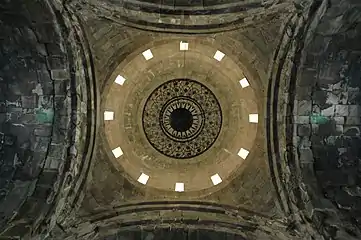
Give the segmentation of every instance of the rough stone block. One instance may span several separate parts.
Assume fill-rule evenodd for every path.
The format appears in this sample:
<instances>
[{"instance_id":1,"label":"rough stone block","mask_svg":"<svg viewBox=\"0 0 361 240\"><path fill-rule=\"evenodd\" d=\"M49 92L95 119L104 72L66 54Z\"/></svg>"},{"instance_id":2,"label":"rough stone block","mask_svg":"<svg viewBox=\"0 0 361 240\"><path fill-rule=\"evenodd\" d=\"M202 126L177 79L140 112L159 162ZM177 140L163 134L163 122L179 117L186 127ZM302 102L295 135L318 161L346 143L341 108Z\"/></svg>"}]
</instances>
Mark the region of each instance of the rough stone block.
<instances>
[{"instance_id":1,"label":"rough stone block","mask_svg":"<svg viewBox=\"0 0 361 240\"><path fill-rule=\"evenodd\" d=\"M303 70L300 81L299 81L298 85L301 86L313 86L316 82L317 71L315 69L311 69L308 68L304 69ZM310 55L309 53L308 55Z\"/></svg>"},{"instance_id":2,"label":"rough stone block","mask_svg":"<svg viewBox=\"0 0 361 240\"><path fill-rule=\"evenodd\" d=\"M321 108L317 105L313 105L312 108L312 114L315 114L320 115L321 113Z\"/></svg>"},{"instance_id":3,"label":"rough stone block","mask_svg":"<svg viewBox=\"0 0 361 240\"><path fill-rule=\"evenodd\" d=\"M52 95L45 95L41 98L40 99L41 107L44 109L52 109L54 105L53 102L54 96Z\"/></svg>"},{"instance_id":4,"label":"rough stone block","mask_svg":"<svg viewBox=\"0 0 361 240\"><path fill-rule=\"evenodd\" d=\"M55 95L62 95L60 96L66 95L67 91L67 81L68 81L70 80L66 80L62 81L55 81L54 84L54 91Z\"/></svg>"},{"instance_id":5,"label":"rough stone block","mask_svg":"<svg viewBox=\"0 0 361 240\"><path fill-rule=\"evenodd\" d=\"M38 53L39 54L43 56L47 56L47 53L45 45L43 44L38 43L36 46L36 49Z\"/></svg>"},{"instance_id":6,"label":"rough stone block","mask_svg":"<svg viewBox=\"0 0 361 240\"><path fill-rule=\"evenodd\" d=\"M318 56L314 55L309 53L309 54L306 55L306 58L304 63L304 67L310 71L316 70L318 68L318 64L319 60Z\"/></svg>"},{"instance_id":7,"label":"rough stone block","mask_svg":"<svg viewBox=\"0 0 361 240\"><path fill-rule=\"evenodd\" d=\"M339 135L343 134L344 128L344 126L342 125L336 125L335 128L335 135Z\"/></svg>"},{"instance_id":8,"label":"rough stone block","mask_svg":"<svg viewBox=\"0 0 361 240\"><path fill-rule=\"evenodd\" d=\"M47 63L49 68L52 69L67 69L67 60L64 58L59 57L55 56L51 56L47 57Z\"/></svg>"},{"instance_id":9,"label":"rough stone block","mask_svg":"<svg viewBox=\"0 0 361 240\"><path fill-rule=\"evenodd\" d=\"M355 103L360 102L361 98L361 94L359 89L355 88L350 88L347 93L348 97L348 103L351 104L357 104Z\"/></svg>"},{"instance_id":10,"label":"rough stone block","mask_svg":"<svg viewBox=\"0 0 361 240\"><path fill-rule=\"evenodd\" d=\"M2 113L0 110L0 124L4 123L6 121L7 117L6 111L5 113Z\"/></svg>"},{"instance_id":11,"label":"rough stone block","mask_svg":"<svg viewBox=\"0 0 361 240\"><path fill-rule=\"evenodd\" d=\"M314 160L312 150L309 148L305 148L307 149L299 149L299 158L301 162L306 163L313 162Z\"/></svg>"},{"instance_id":12,"label":"rough stone block","mask_svg":"<svg viewBox=\"0 0 361 240\"><path fill-rule=\"evenodd\" d=\"M45 169L49 169L53 170L58 169L60 165L64 160L60 158L48 157L47 157L44 167Z\"/></svg>"},{"instance_id":13,"label":"rough stone block","mask_svg":"<svg viewBox=\"0 0 361 240\"><path fill-rule=\"evenodd\" d=\"M340 93L336 94L335 92L327 92L327 98L326 103L335 105L340 104L341 104L341 95Z\"/></svg>"},{"instance_id":14,"label":"rough stone block","mask_svg":"<svg viewBox=\"0 0 361 240\"><path fill-rule=\"evenodd\" d=\"M361 117L361 106L357 105L349 105L349 116L354 117Z\"/></svg>"},{"instance_id":15,"label":"rough stone block","mask_svg":"<svg viewBox=\"0 0 361 240\"><path fill-rule=\"evenodd\" d=\"M10 146L14 145L17 139L17 137L12 135L5 135L3 138L3 144L9 146Z\"/></svg>"},{"instance_id":16,"label":"rough stone block","mask_svg":"<svg viewBox=\"0 0 361 240\"><path fill-rule=\"evenodd\" d=\"M51 136L52 132L52 126L48 125L42 125L38 126L38 127L34 129L34 134L37 136L47 137Z\"/></svg>"},{"instance_id":17,"label":"rough stone block","mask_svg":"<svg viewBox=\"0 0 361 240\"><path fill-rule=\"evenodd\" d=\"M54 183L58 174L58 171L56 170L44 170L39 177L37 184L37 185L50 186Z\"/></svg>"},{"instance_id":18,"label":"rough stone block","mask_svg":"<svg viewBox=\"0 0 361 240\"><path fill-rule=\"evenodd\" d=\"M329 36L337 33L341 27L343 23L343 17L344 16L340 15L336 17L331 18L333 19L328 18L324 18L321 22L317 28L317 33L324 35L328 35Z\"/></svg>"},{"instance_id":19,"label":"rough stone block","mask_svg":"<svg viewBox=\"0 0 361 240\"><path fill-rule=\"evenodd\" d=\"M23 108L35 108L37 105L37 100L35 95L31 96L21 96L21 103Z\"/></svg>"},{"instance_id":20,"label":"rough stone block","mask_svg":"<svg viewBox=\"0 0 361 240\"><path fill-rule=\"evenodd\" d=\"M7 111L6 106L6 102L4 101L0 101L0 113L6 113Z\"/></svg>"},{"instance_id":21,"label":"rough stone block","mask_svg":"<svg viewBox=\"0 0 361 240\"><path fill-rule=\"evenodd\" d=\"M49 195L51 191L50 186L38 185L37 186L32 196L34 198L43 200L46 199L48 195Z\"/></svg>"},{"instance_id":22,"label":"rough stone block","mask_svg":"<svg viewBox=\"0 0 361 240\"><path fill-rule=\"evenodd\" d=\"M65 144L67 131L63 129L61 129L56 126L53 128L52 139L52 143L57 144Z\"/></svg>"},{"instance_id":23,"label":"rough stone block","mask_svg":"<svg viewBox=\"0 0 361 240\"><path fill-rule=\"evenodd\" d=\"M37 73L38 79L41 85L46 84L51 84L51 87L46 85L42 88L48 87L50 90L50 87L52 92L52 79L51 79L49 71L48 72L45 68L45 70L37 70ZM45 95L46 94L50 94L45 90L47 89L43 89Z\"/></svg>"},{"instance_id":24,"label":"rough stone block","mask_svg":"<svg viewBox=\"0 0 361 240\"><path fill-rule=\"evenodd\" d=\"M64 158L66 153L65 145L61 144L56 144L58 145L51 144L49 148L48 155L49 157L58 158Z\"/></svg>"},{"instance_id":25,"label":"rough stone block","mask_svg":"<svg viewBox=\"0 0 361 240\"><path fill-rule=\"evenodd\" d=\"M69 129L70 124L70 120L68 116L58 116L57 118L56 116L55 123L59 129L65 130Z\"/></svg>"},{"instance_id":26,"label":"rough stone block","mask_svg":"<svg viewBox=\"0 0 361 240\"><path fill-rule=\"evenodd\" d=\"M329 136L334 134L335 132L335 125L333 124L326 123L328 124L323 124L319 125L319 126L318 130L317 135L322 136Z\"/></svg>"},{"instance_id":27,"label":"rough stone block","mask_svg":"<svg viewBox=\"0 0 361 240\"><path fill-rule=\"evenodd\" d=\"M307 115L311 114L312 108L312 103L311 101L301 100L303 101L298 101L298 114L301 115Z\"/></svg>"},{"instance_id":28,"label":"rough stone block","mask_svg":"<svg viewBox=\"0 0 361 240\"><path fill-rule=\"evenodd\" d=\"M305 87L301 87L297 88L297 94L296 96L297 100L311 100L312 98L312 87L310 86L303 86Z\"/></svg>"},{"instance_id":29,"label":"rough stone block","mask_svg":"<svg viewBox=\"0 0 361 240\"><path fill-rule=\"evenodd\" d=\"M43 23L43 22L40 24L36 24L35 26L37 38L40 43L50 43L57 42L58 38L56 31L54 31L54 27L53 23Z\"/></svg>"},{"instance_id":30,"label":"rough stone block","mask_svg":"<svg viewBox=\"0 0 361 240\"><path fill-rule=\"evenodd\" d=\"M310 138L311 137L306 136L305 137L301 137L299 140L299 149L306 149L310 148L312 144Z\"/></svg>"},{"instance_id":31,"label":"rough stone block","mask_svg":"<svg viewBox=\"0 0 361 240\"><path fill-rule=\"evenodd\" d=\"M309 136L311 133L311 128L310 124L302 124L301 126L301 124L297 126L297 131L299 136Z\"/></svg>"},{"instance_id":32,"label":"rough stone block","mask_svg":"<svg viewBox=\"0 0 361 240\"><path fill-rule=\"evenodd\" d=\"M14 79L16 80L8 85L7 100L12 101L16 100L17 99L12 99L12 95L17 95L15 96L23 95L28 96L32 95L32 89L34 89L36 85L35 80L36 82L37 77L36 73L35 76L30 76L30 73L29 76L25 77L23 78L25 79ZM26 81L26 83L21 83L21 80Z\"/></svg>"},{"instance_id":33,"label":"rough stone block","mask_svg":"<svg viewBox=\"0 0 361 240\"><path fill-rule=\"evenodd\" d=\"M310 52L314 55L318 55L322 54L325 50L326 46L328 46L329 42L331 41L331 37L326 37L318 35L316 35L314 40L312 44L308 47Z\"/></svg>"},{"instance_id":34,"label":"rough stone block","mask_svg":"<svg viewBox=\"0 0 361 240\"><path fill-rule=\"evenodd\" d=\"M69 104L70 100L65 96L55 96L54 100L55 110L58 115L63 116L68 116L68 110L67 105Z\"/></svg>"},{"instance_id":35,"label":"rough stone block","mask_svg":"<svg viewBox=\"0 0 361 240\"><path fill-rule=\"evenodd\" d=\"M345 124L345 117L335 117L333 118L336 124Z\"/></svg>"},{"instance_id":36,"label":"rough stone block","mask_svg":"<svg viewBox=\"0 0 361 240\"><path fill-rule=\"evenodd\" d=\"M63 55L65 54L65 50L64 46L60 43L52 42L54 43L48 43L44 44L46 45L47 52L48 50L49 55Z\"/></svg>"},{"instance_id":37,"label":"rough stone block","mask_svg":"<svg viewBox=\"0 0 361 240\"><path fill-rule=\"evenodd\" d=\"M349 114L349 109L348 105L336 105L335 115L338 116L348 116Z\"/></svg>"},{"instance_id":38,"label":"rough stone block","mask_svg":"<svg viewBox=\"0 0 361 240\"><path fill-rule=\"evenodd\" d=\"M308 116L295 116L295 120L294 118L295 123L300 124L306 124L310 123L310 117Z\"/></svg>"},{"instance_id":39,"label":"rough stone block","mask_svg":"<svg viewBox=\"0 0 361 240\"><path fill-rule=\"evenodd\" d=\"M311 124L312 128L312 134L317 134L319 130L319 125L317 124Z\"/></svg>"},{"instance_id":40,"label":"rough stone block","mask_svg":"<svg viewBox=\"0 0 361 240\"><path fill-rule=\"evenodd\" d=\"M69 79L69 72L65 69L58 69L54 70L51 70L51 78L54 80L65 80Z\"/></svg>"},{"instance_id":41,"label":"rough stone block","mask_svg":"<svg viewBox=\"0 0 361 240\"><path fill-rule=\"evenodd\" d=\"M326 116L334 116L335 114L335 106L333 105L325 109L321 110L321 115Z\"/></svg>"},{"instance_id":42,"label":"rough stone block","mask_svg":"<svg viewBox=\"0 0 361 240\"><path fill-rule=\"evenodd\" d=\"M36 124L38 123L37 118L35 114L23 114L19 116L16 114L15 114L17 119L18 119L18 122L25 125L30 124ZM15 116L13 116L11 117L12 121L16 122L15 117Z\"/></svg>"},{"instance_id":43,"label":"rough stone block","mask_svg":"<svg viewBox=\"0 0 361 240\"><path fill-rule=\"evenodd\" d=\"M312 162L300 162L300 165L302 172L303 177L305 182L308 182L313 180L311 179L315 179L314 172L314 163Z\"/></svg>"},{"instance_id":44,"label":"rough stone block","mask_svg":"<svg viewBox=\"0 0 361 240\"><path fill-rule=\"evenodd\" d=\"M346 120L345 125L361 125L361 117L346 117Z\"/></svg>"},{"instance_id":45,"label":"rough stone block","mask_svg":"<svg viewBox=\"0 0 361 240\"><path fill-rule=\"evenodd\" d=\"M47 152L49 145L50 141L50 137L44 137L36 136L31 142L31 150L35 152Z\"/></svg>"},{"instance_id":46,"label":"rough stone block","mask_svg":"<svg viewBox=\"0 0 361 240\"><path fill-rule=\"evenodd\" d=\"M32 153L31 155L26 153L25 152L24 156L20 156L20 158L24 163L24 164L21 169L18 169L16 173L14 178L16 179L23 180L32 180L37 178L41 171L44 160L44 158L39 154Z\"/></svg>"}]
</instances>

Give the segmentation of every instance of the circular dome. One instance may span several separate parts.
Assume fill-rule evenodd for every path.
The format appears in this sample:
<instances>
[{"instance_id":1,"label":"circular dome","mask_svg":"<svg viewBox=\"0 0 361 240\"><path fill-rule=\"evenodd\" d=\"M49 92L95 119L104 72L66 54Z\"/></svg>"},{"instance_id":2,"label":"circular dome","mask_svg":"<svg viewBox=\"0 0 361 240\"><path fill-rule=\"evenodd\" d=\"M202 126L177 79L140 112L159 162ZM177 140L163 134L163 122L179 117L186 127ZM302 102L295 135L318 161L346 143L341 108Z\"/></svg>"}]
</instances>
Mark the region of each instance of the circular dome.
<instances>
[{"instance_id":1,"label":"circular dome","mask_svg":"<svg viewBox=\"0 0 361 240\"><path fill-rule=\"evenodd\" d=\"M251 81L247 83L242 65L233 59L228 52L215 46L211 39L181 38L176 37L173 39L159 40L141 47L127 56L114 71L103 93L104 99L102 106L104 117L104 137L107 154L119 172L132 181L164 191L165 195L174 195L178 191L190 193L194 191L194 196L205 194L215 186L222 187L221 183L229 181L238 175L242 165L251 159L258 126L255 120L250 121L251 115L258 118L258 110L256 92L257 84ZM180 43L188 43L188 50L180 50Z\"/></svg>"},{"instance_id":2,"label":"circular dome","mask_svg":"<svg viewBox=\"0 0 361 240\"><path fill-rule=\"evenodd\" d=\"M220 106L215 96L207 87L200 83L193 80L183 79L175 79L162 84L156 90L152 92L145 104L142 118L144 131L149 142L156 150L169 157L180 159L191 158L200 155L212 146L219 134L222 123L222 115Z\"/></svg>"}]
</instances>

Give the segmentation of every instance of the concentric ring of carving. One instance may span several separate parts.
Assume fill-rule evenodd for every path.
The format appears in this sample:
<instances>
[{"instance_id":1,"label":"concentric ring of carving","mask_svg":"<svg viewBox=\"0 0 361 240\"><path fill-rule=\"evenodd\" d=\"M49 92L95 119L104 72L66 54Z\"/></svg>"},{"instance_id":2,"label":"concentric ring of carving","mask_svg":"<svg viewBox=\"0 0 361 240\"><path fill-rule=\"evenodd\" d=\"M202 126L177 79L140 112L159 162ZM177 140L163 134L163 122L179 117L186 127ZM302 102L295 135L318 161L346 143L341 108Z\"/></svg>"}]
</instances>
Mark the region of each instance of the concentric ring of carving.
<instances>
[{"instance_id":1,"label":"concentric ring of carving","mask_svg":"<svg viewBox=\"0 0 361 240\"><path fill-rule=\"evenodd\" d=\"M201 131L204 125L205 118L204 117L204 112L200 105L196 101L189 97L177 97L167 102L167 104L162 108L160 116L160 125L164 133L175 141L185 142L190 140L196 137Z\"/></svg>"},{"instance_id":2,"label":"concentric ring of carving","mask_svg":"<svg viewBox=\"0 0 361 240\"><path fill-rule=\"evenodd\" d=\"M200 83L193 80L185 79L177 79L166 82L154 90L150 95L145 104L143 111L143 128L146 136L151 145L158 151L166 156L179 159L191 158L201 154L211 147L218 137L222 124L222 113L221 108L214 94L207 87Z\"/></svg>"}]
</instances>

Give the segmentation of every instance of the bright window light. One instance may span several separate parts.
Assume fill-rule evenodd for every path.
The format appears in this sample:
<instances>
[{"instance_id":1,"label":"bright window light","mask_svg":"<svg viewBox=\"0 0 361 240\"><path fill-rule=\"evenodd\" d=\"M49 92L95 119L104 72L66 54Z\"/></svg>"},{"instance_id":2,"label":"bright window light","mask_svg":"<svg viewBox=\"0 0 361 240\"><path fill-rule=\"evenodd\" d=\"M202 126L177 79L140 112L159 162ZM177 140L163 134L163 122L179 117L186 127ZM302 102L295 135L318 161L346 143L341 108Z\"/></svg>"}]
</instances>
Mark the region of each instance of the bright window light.
<instances>
[{"instance_id":1,"label":"bright window light","mask_svg":"<svg viewBox=\"0 0 361 240\"><path fill-rule=\"evenodd\" d=\"M146 184L147 184L148 179L149 181L149 176L143 173L142 173L138 179L137 181L145 185Z\"/></svg>"},{"instance_id":2,"label":"bright window light","mask_svg":"<svg viewBox=\"0 0 361 240\"><path fill-rule=\"evenodd\" d=\"M181 41L180 44L180 50L184 51L188 50L188 43L186 42Z\"/></svg>"},{"instance_id":3,"label":"bright window light","mask_svg":"<svg viewBox=\"0 0 361 240\"><path fill-rule=\"evenodd\" d=\"M184 183L176 183L175 186L175 191L178 192L184 192Z\"/></svg>"},{"instance_id":4,"label":"bright window light","mask_svg":"<svg viewBox=\"0 0 361 240\"><path fill-rule=\"evenodd\" d=\"M215 59L219 61L221 61L225 55L225 54L217 50L214 56Z\"/></svg>"},{"instance_id":5,"label":"bright window light","mask_svg":"<svg viewBox=\"0 0 361 240\"><path fill-rule=\"evenodd\" d=\"M249 122L254 123L258 123L258 114L249 114Z\"/></svg>"},{"instance_id":6,"label":"bright window light","mask_svg":"<svg viewBox=\"0 0 361 240\"><path fill-rule=\"evenodd\" d=\"M238 153L238 156L242 158L242 159L246 159L249 153L249 151L245 149L241 148Z\"/></svg>"},{"instance_id":7,"label":"bright window light","mask_svg":"<svg viewBox=\"0 0 361 240\"><path fill-rule=\"evenodd\" d=\"M211 180L214 185L217 185L222 182L222 180L218 174L214 174L216 175L211 176Z\"/></svg>"},{"instance_id":8,"label":"bright window light","mask_svg":"<svg viewBox=\"0 0 361 240\"><path fill-rule=\"evenodd\" d=\"M108 121L109 120L113 120L114 118L114 112L110 111L104 111L104 120Z\"/></svg>"},{"instance_id":9,"label":"bright window light","mask_svg":"<svg viewBox=\"0 0 361 240\"><path fill-rule=\"evenodd\" d=\"M152 59L153 57L153 55L150 49L147 50L142 53L145 59L148 60Z\"/></svg>"},{"instance_id":10,"label":"bright window light","mask_svg":"<svg viewBox=\"0 0 361 240\"><path fill-rule=\"evenodd\" d=\"M123 152L121 148L119 147L116 148L112 150L112 151L115 158L118 158L123 155Z\"/></svg>"},{"instance_id":11,"label":"bright window light","mask_svg":"<svg viewBox=\"0 0 361 240\"><path fill-rule=\"evenodd\" d=\"M118 75L115 80L115 84L116 83L120 85L123 85L126 80L123 76Z\"/></svg>"},{"instance_id":12,"label":"bright window light","mask_svg":"<svg viewBox=\"0 0 361 240\"><path fill-rule=\"evenodd\" d=\"M242 88L248 87L250 85L246 78L244 78L239 81L239 82Z\"/></svg>"}]
</instances>

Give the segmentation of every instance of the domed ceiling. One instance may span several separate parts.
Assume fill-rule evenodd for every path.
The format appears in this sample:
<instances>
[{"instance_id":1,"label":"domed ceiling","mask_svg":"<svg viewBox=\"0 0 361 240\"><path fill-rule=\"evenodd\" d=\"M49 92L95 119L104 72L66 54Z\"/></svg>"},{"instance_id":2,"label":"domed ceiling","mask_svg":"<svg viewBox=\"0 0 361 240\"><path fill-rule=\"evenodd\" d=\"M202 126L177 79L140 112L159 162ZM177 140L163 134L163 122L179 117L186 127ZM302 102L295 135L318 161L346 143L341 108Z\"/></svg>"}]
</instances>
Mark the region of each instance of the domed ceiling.
<instances>
[{"instance_id":1,"label":"domed ceiling","mask_svg":"<svg viewBox=\"0 0 361 240\"><path fill-rule=\"evenodd\" d=\"M258 125L258 111L256 93L257 83L248 81L239 65L233 60L204 39L180 38L149 43L149 49L143 47L135 51L118 66L110 78L104 99L104 111L105 136L109 145L109 158L119 164L133 180L137 180L147 186L169 191L175 191L177 183L186 192L206 190L236 174L241 166L254 151L261 151L254 146ZM142 180L143 175L147 180Z\"/></svg>"},{"instance_id":2,"label":"domed ceiling","mask_svg":"<svg viewBox=\"0 0 361 240\"><path fill-rule=\"evenodd\" d=\"M248 1L183 0L163 1L141 0L25 1L16 0L0 2L0 160L0 238L11 239L210 239L295 239L328 239L347 240L360 239L360 108L360 33L360 3L351 0L333 1L290 0Z\"/></svg>"}]
</instances>

